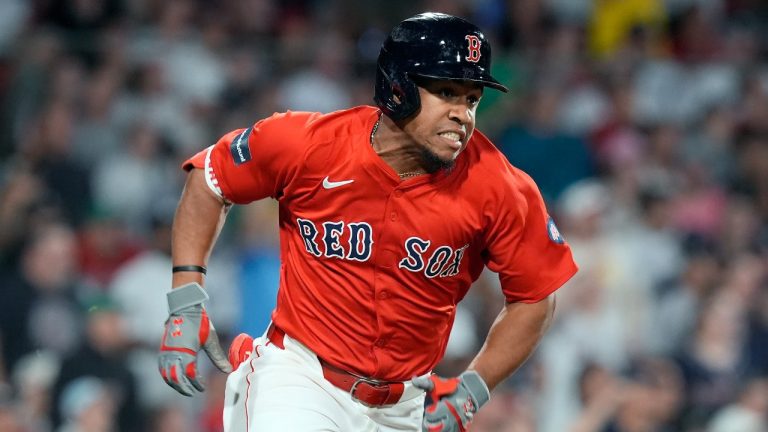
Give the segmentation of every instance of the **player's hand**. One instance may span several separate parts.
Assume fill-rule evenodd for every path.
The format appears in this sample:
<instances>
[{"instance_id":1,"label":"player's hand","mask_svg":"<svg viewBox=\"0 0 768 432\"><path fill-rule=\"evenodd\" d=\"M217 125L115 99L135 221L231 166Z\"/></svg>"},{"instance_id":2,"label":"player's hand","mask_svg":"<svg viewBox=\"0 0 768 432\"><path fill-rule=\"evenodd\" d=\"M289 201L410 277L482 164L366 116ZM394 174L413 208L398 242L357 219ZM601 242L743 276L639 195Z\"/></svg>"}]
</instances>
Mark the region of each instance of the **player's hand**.
<instances>
[{"instance_id":1,"label":"player's hand","mask_svg":"<svg viewBox=\"0 0 768 432\"><path fill-rule=\"evenodd\" d=\"M205 391L197 365L197 355L200 350L204 350L215 366L223 372L230 373L232 369L226 355L221 346L213 325L209 318L207 313L202 304L209 297L198 283L189 283L173 290L168 295L168 299L170 315L165 324L165 330L159 351L159 370L166 383L183 395L192 396L195 390L200 392Z\"/></svg>"},{"instance_id":2,"label":"player's hand","mask_svg":"<svg viewBox=\"0 0 768 432\"><path fill-rule=\"evenodd\" d=\"M465 432L472 420L474 415L490 398L488 387L478 373L474 371L466 371L458 377L442 378L436 375L414 378L412 382L414 386L426 391L430 401L425 408L422 428L422 432Z\"/></svg>"}]
</instances>

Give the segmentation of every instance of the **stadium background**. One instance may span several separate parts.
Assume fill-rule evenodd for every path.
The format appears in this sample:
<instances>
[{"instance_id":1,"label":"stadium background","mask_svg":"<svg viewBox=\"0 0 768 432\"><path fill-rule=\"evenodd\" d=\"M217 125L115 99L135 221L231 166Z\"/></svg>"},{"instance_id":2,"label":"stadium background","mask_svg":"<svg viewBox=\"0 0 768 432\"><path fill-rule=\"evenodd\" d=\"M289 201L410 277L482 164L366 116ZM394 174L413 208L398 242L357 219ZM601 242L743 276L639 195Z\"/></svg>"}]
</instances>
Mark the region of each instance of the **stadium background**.
<instances>
[{"instance_id":1,"label":"stadium background","mask_svg":"<svg viewBox=\"0 0 768 432\"><path fill-rule=\"evenodd\" d=\"M390 0L385 2L273 0L34 0L0 1L0 336L0 431L101 431L219 431L224 375L210 371L207 392L191 400L180 397L163 383L156 370L155 351L166 315L164 293L170 284L169 225L184 179L179 162L228 131L284 109L328 111L371 102L375 57L388 29L405 17L428 9L467 17L484 29L494 44L494 74L513 90L508 96L487 92L479 111L479 128L492 138L512 162L535 177L582 270L560 291L556 321L535 355L519 373L499 387L477 419L473 431L611 432L670 431L745 432L768 430L768 294L766 274L768 247L768 6L761 0ZM277 284L276 205L264 202L233 210L210 265L211 314L225 338L244 330L259 334L267 322ZM461 307L441 373L460 371L477 348L502 303L493 275L484 275Z\"/></svg>"}]
</instances>

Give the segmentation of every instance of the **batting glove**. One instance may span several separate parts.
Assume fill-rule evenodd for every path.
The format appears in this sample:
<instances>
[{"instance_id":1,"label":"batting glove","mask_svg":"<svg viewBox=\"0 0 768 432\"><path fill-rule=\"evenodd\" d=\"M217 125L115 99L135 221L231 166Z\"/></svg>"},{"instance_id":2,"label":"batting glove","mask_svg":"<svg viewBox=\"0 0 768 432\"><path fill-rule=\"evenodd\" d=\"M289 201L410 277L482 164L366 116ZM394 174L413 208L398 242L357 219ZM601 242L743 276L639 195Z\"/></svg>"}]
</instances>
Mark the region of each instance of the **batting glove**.
<instances>
[{"instance_id":1,"label":"batting glove","mask_svg":"<svg viewBox=\"0 0 768 432\"><path fill-rule=\"evenodd\" d=\"M415 387L425 390L432 401L425 408L422 428L422 432L465 432L472 420L474 415L490 398L489 389L478 373L474 371L466 371L458 377L448 378L441 378L436 375L415 378L411 381Z\"/></svg>"},{"instance_id":2,"label":"batting glove","mask_svg":"<svg viewBox=\"0 0 768 432\"><path fill-rule=\"evenodd\" d=\"M233 370L237 369L241 363L246 360L253 350L253 344L254 338L246 333L241 333L235 337L230 346L228 352L228 356L229 362Z\"/></svg>"},{"instance_id":3,"label":"batting glove","mask_svg":"<svg viewBox=\"0 0 768 432\"><path fill-rule=\"evenodd\" d=\"M207 294L198 283L189 283L173 290L168 293L169 317L165 324L165 330L160 347L159 358L159 367L160 373L167 384L183 395L192 396L195 390L200 392L205 391L197 365L197 354L201 349L205 351L215 366L223 372L228 373L232 370L226 354L221 347L218 337L202 303L209 298Z\"/></svg>"}]
</instances>

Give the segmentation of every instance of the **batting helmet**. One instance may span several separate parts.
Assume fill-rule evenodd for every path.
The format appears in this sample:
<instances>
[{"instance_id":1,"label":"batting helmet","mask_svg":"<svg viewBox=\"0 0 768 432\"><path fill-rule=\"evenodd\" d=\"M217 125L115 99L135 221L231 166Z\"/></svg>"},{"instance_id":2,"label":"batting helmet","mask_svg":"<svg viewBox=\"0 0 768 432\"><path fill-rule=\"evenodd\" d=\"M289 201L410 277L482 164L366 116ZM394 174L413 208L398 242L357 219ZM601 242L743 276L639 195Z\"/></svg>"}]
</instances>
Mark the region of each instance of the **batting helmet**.
<instances>
[{"instance_id":1,"label":"batting helmet","mask_svg":"<svg viewBox=\"0 0 768 432\"><path fill-rule=\"evenodd\" d=\"M382 45L378 59L374 100L381 110L391 118L396 120L405 118L416 112L421 105L417 87L411 77L419 77L473 81L505 92L509 90L490 75L491 55L491 48L484 35L476 26L461 18L441 13L423 13L407 19L396 26Z\"/></svg>"}]
</instances>

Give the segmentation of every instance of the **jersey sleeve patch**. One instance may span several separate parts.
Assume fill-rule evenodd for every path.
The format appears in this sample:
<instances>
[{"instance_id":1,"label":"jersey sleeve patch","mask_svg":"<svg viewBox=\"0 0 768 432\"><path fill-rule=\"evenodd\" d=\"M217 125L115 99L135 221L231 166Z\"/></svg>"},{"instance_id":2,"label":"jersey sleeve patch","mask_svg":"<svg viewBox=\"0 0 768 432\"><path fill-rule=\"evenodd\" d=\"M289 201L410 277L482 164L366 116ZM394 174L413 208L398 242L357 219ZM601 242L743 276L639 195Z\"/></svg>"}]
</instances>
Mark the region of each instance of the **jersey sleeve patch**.
<instances>
[{"instance_id":1,"label":"jersey sleeve patch","mask_svg":"<svg viewBox=\"0 0 768 432\"><path fill-rule=\"evenodd\" d=\"M252 157L249 146L249 139L253 128L252 126L246 129L231 142L230 147L230 152L233 158L235 165L240 165L251 160Z\"/></svg>"},{"instance_id":2,"label":"jersey sleeve patch","mask_svg":"<svg viewBox=\"0 0 768 432\"><path fill-rule=\"evenodd\" d=\"M549 237L552 242L559 244L564 244L565 240L561 234L554 221L552 217L548 217L547 224L547 232Z\"/></svg>"}]
</instances>

